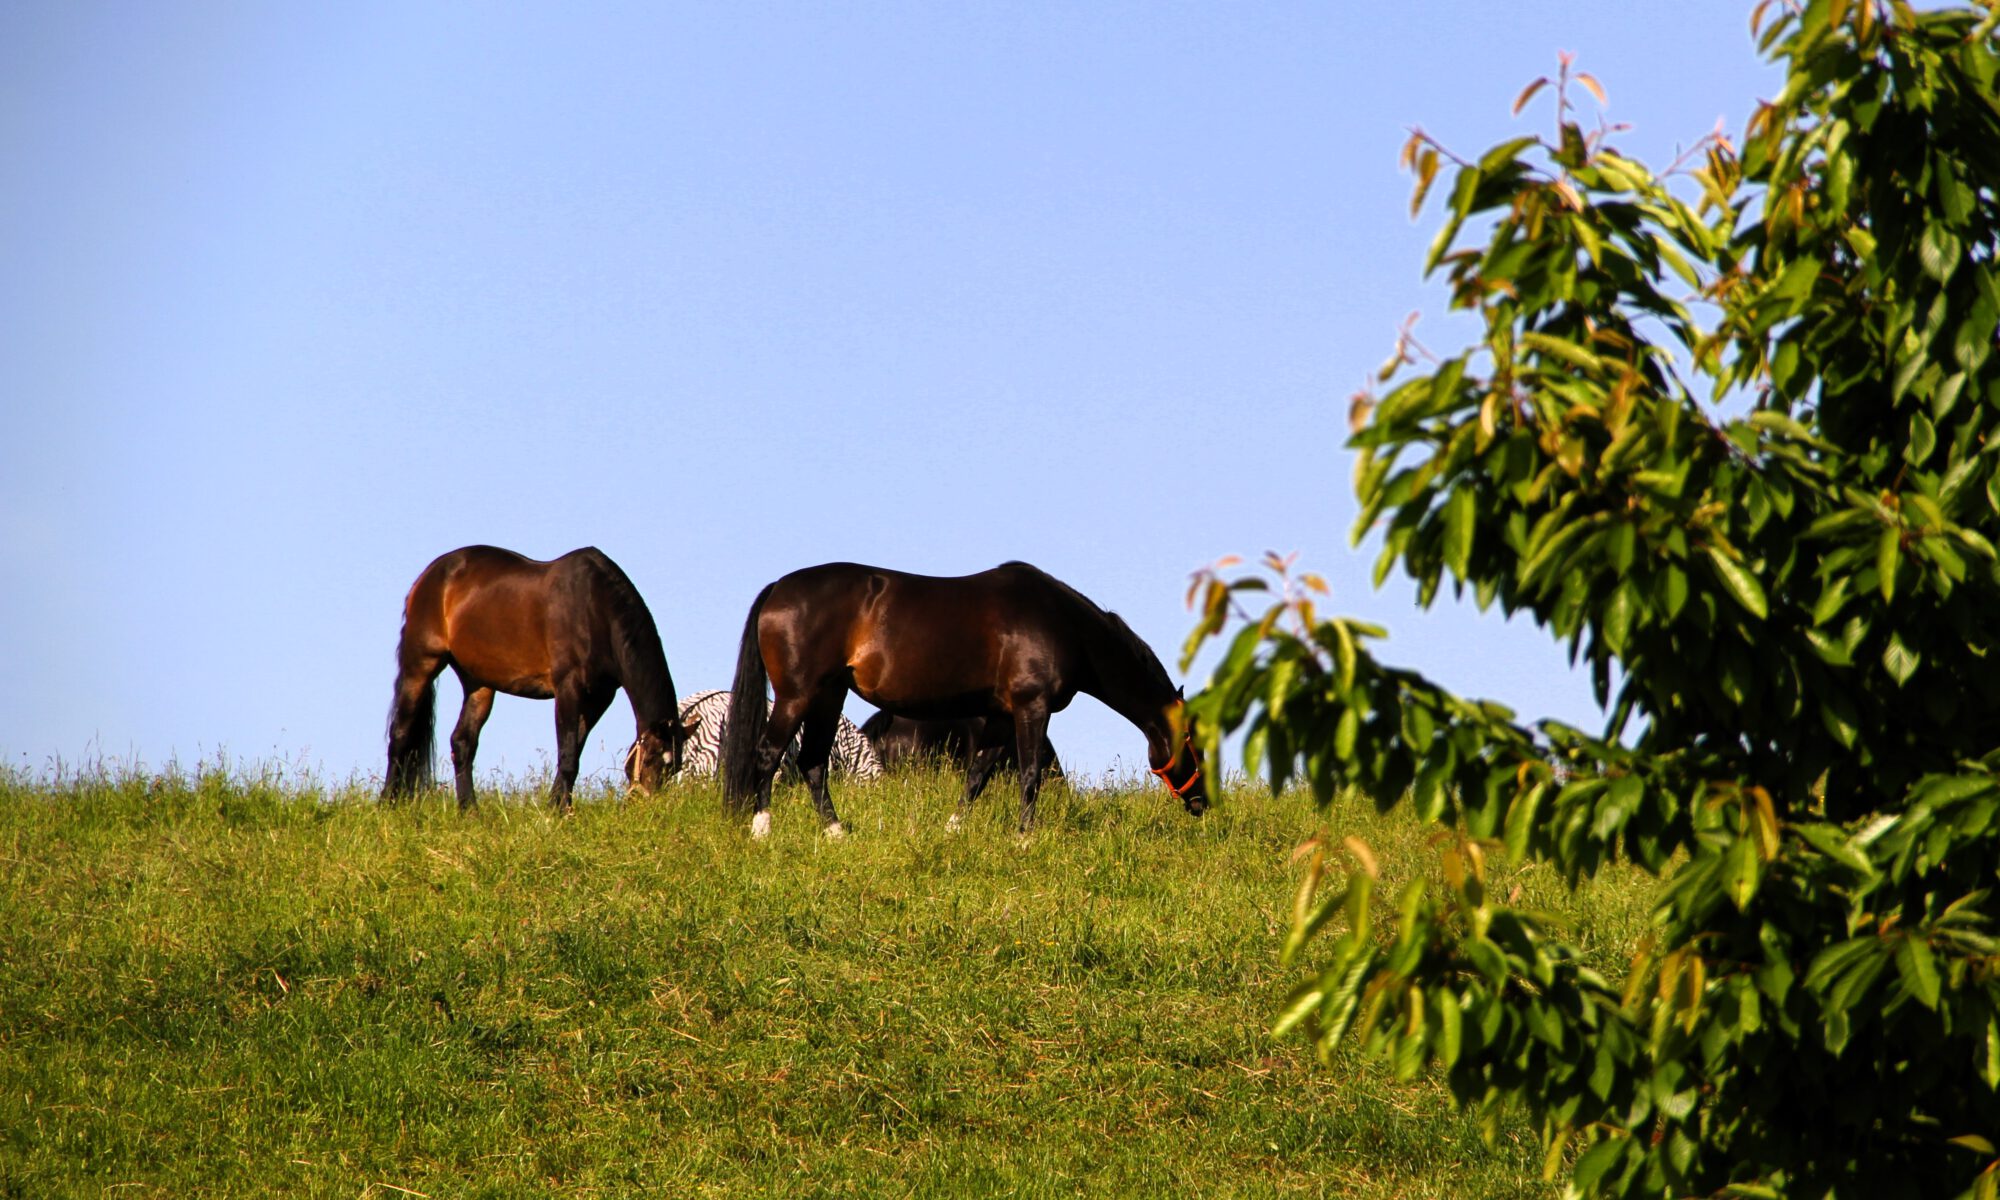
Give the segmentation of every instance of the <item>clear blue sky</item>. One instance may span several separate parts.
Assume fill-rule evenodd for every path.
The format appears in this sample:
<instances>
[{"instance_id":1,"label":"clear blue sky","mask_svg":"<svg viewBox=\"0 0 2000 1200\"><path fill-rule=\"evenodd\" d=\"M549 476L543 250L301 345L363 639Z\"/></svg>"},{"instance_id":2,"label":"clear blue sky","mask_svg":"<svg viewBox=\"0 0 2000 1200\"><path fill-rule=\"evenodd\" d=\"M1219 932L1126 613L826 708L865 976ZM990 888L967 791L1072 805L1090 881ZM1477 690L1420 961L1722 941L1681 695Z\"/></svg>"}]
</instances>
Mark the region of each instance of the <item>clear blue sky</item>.
<instances>
[{"instance_id":1,"label":"clear blue sky","mask_svg":"<svg viewBox=\"0 0 2000 1200\"><path fill-rule=\"evenodd\" d=\"M311 764L333 779L379 773L401 599L420 568L445 549L485 541L544 558L594 543L623 565L651 603L682 693L726 683L747 603L784 571L838 558L948 575L1029 559L1123 614L1171 666L1190 621L1181 604L1189 570L1228 552L1293 551L1336 584L1336 607L1390 626L1385 655L1458 690L1582 724L1596 719L1587 685L1540 632L1448 601L1420 615L1406 586L1369 589L1370 553L1355 550L1346 404L1414 309L1429 342L1456 345L1440 291L1418 277L1435 214L1411 222L1397 153L1413 124L1466 153L1550 124L1546 98L1516 120L1510 102L1565 49L1604 83L1627 149L1659 165L1723 120L1733 132L1781 79L1754 54L1744 2L1415 3L1384 4L19 4L0 7L0 162L0 756L30 773L94 757L153 768L215 757ZM1083 698L1051 730L1073 770L1142 767L1140 735ZM516 773L552 758L552 706L503 698L487 731L480 766ZM585 772L610 772L632 729L621 699L591 741Z\"/></svg>"}]
</instances>

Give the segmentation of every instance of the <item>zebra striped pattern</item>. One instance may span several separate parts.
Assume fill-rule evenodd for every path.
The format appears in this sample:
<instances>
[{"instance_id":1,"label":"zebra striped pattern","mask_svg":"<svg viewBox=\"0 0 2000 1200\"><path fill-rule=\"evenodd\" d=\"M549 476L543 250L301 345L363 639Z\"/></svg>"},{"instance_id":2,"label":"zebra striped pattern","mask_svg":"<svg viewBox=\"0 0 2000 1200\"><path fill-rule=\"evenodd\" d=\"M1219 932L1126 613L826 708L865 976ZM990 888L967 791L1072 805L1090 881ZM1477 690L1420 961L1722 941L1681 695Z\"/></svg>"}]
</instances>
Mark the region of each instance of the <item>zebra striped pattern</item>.
<instances>
[{"instance_id":1,"label":"zebra striped pattern","mask_svg":"<svg viewBox=\"0 0 2000 1200\"><path fill-rule=\"evenodd\" d=\"M693 694L681 703L680 716L684 725L692 725L693 731L683 750L682 773L701 776L713 776L718 772L720 748L726 726L730 697L726 690L710 690ZM871 744L854 723L842 714L837 726L830 764L832 771L845 773L858 780L873 780L884 774L881 763ZM800 744L796 735L785 756L782 770L797 774L796 757Z\"/></svg>"}]
</instances>

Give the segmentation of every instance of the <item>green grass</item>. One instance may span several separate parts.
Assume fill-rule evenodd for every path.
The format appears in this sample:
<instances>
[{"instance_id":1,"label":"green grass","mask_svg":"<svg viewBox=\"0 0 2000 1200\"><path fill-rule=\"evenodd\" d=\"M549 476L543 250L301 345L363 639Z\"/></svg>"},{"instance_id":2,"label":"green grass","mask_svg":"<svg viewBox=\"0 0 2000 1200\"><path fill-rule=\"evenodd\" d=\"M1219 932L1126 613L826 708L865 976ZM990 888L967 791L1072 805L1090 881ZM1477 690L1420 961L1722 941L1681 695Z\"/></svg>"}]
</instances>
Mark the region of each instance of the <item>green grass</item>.
<instances>
[{"instance_id":1,"label":"green grass","mask_svg":"<svg viewBox=\"0 0 2000 1200\"><path fill-rule=\"evenodd\" d=\"M1531 1134L1512 1126L1489 1148L1434 1081L1401 1082L1352 1054L1320 1067L1297 1038L1273 1042L1266 1031L1290 980L1275 958L1296 877L1289 851L1322 823L1305 802L1240 788L1198 822L1154 790L1045 792L1037 833L1013 835L1011 780L1003 780L964 834L943 833L958 781L921 774L836 791L853 838L825 843L799 790L781 792L772 840L753 845L708 785L684 785L652 798L586 797L570 820L553 819L531 794L489 792L480 815L465 821L443 799L385 808L362 793L209 774L0 783L0 1196L1013 1195L1546 1196ZM1645 921L1646 882L1622 877L1575 898L1530 872L1518 882L1592 931L1614 972ZM1325 822L1371 841L1391 879L1432 860L1420 829L1352 803Z\"/></svg>"}]
</instances>

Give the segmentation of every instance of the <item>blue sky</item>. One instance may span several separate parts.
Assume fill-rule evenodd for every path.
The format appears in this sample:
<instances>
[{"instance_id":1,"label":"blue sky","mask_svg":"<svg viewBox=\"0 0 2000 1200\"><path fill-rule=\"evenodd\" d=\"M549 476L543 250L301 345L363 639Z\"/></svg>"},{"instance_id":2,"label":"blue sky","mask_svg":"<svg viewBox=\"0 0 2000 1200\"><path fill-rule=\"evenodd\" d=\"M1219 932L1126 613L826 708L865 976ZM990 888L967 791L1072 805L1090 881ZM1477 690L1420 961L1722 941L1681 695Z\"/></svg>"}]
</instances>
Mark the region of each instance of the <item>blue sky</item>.
<instances>
[{"instance_id":1,"label":"blue sky","mask_svg":"<svg viewBox=\"0 0 2000 1200\"><path fill-rule=\"evenodd\" d=\"M1627 150L1660 166L1722 120L1732 132L1781 81L1750 44L1747 3L1587 3L1358 5L21 4L0 14L0 562L0 757L29 773L96 758L154 768L215 757L308 764L334 780L379 773L401 597L429 559L463 543L491 542L544 558L592 543L621 563L650 601L682 693L726 683L746 606L764 583L797 567L840 558L942 575L1031 560L1124 615L1171 666L1191 622L1181 603L1189 571L1224 554L1291 550L1334 582L1337 608L1389 626L1383 657L1531 714L1592 723L1590 691L1541 632L1449 601L1419 614L1405 585L1369 588L1372 553L1354 550L1346 407L1412 310L1427 342L1451 348L1467 336L1418 272L1435 214L1411 221L1397 153L1414 124L1465 153L1550 125L1547 98L1511 118L1513 97L1566 49L1604 84ZM1096 702L1081 698L1050 730L1073 771L1142 768L1143 739ZM482 744L481 769L535 771L552 756L552 706L502 697ZM586 750L585 772L608 773L632 731L620 700Z\"/></svg>"}]
</instances>

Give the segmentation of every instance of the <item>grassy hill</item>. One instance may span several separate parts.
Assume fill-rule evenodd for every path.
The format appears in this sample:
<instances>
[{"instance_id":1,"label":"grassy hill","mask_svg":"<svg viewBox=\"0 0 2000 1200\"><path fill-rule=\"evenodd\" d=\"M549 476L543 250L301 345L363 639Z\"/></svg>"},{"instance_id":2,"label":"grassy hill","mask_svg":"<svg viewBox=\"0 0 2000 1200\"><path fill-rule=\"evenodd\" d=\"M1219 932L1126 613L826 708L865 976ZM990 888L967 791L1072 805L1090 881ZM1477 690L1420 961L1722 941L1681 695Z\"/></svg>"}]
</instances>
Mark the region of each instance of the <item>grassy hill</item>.
<instances>
[{"instance_id":1,"label":"grassy hill","mask_svg":"<svg viewBox=\"0 0 2000 1200\"><path fill-rule=\"evenodd\" d=\"M359 792L212 773L0 782L0 1194L5 1196L1100 1195L1545 1196L1532 1134L1511 1126L1490 1149L1433 1082L1402 1084L1351 1054L1321 1068L1296 1038L1273 1042L1265 1032L1290 981L1275 958L1296 877L1289 852L1321 823L1306 802L1239 788L1197 822L1155 787L1045 792L1042 827L1026 840L1011 833L1012 779L1001 780L965 833L943 832L959 781L922 772L838 791L852 839L824 843L800 789L780 793L773 839L753 845L710 785L683 785L651 798L584 797L573 819L553 819L527 790L489 794L478 817L463 821L444 799L390 808ZM1613 881L1574 899L1531 874L1520 879L1596 933L1614 974L1644 923L1644 881ZM1421 868L1425 831L1354 802L1327 821L1374 844L1388 878Z\"/></svg>"}]
</instances>

